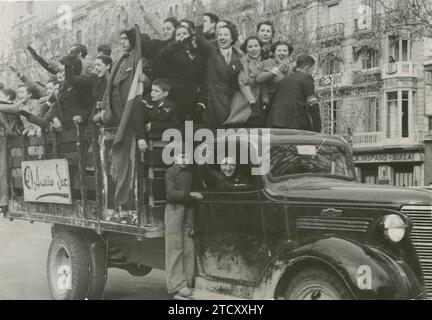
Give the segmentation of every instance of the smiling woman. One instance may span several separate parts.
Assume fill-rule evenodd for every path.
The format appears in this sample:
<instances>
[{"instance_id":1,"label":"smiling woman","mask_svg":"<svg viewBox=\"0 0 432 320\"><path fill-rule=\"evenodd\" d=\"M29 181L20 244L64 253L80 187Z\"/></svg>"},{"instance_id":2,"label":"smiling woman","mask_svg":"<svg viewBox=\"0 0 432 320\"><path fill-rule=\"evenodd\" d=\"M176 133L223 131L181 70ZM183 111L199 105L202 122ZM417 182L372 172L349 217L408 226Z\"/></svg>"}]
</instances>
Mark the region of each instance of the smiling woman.
<instances>
[{"instance_id":1,"label":"smiling woman","mask_svg":"<svg viewBox=\"0 0 432 320\"><path fill-rule=\"evenodd\" d=\"M237 31L228 25L220 28L217 34L217 40L218 46L216 47L205 38L203 28L203 19L197 21L197 31L196 42L198 49L205 58L207 65L207 81L208 95L207 99L208 107L205 111L204 117L205 123L222 124L227 120L231 111L231 106L234 95L238 90L238 75L242 68L241 58L244 56L233 46L237 41L238 37ZM198 10L196 15L202 17L205 13Z\"/></svg>"},{"instance_id":2,"label":"smiling woman","mask_svg":"<svg viewBox=\"0 0 432 320\"><path fill-rule=\"evenodd\" d=\"M247 127L261 127L265 125L265 111L268 105L264 102L269 100L266 95L266 93L263 89L263 85L258 84L256 80L258 75L262 72L263 65L261 56L262 52L262 47L259 38L255 36L250 36L245 41L240 48L247 55L241 59L242 67L238 79L240 89L234 96L231 106L231 112L229 117L225 124L246 124Z\"/></svg>"}]
</instances>

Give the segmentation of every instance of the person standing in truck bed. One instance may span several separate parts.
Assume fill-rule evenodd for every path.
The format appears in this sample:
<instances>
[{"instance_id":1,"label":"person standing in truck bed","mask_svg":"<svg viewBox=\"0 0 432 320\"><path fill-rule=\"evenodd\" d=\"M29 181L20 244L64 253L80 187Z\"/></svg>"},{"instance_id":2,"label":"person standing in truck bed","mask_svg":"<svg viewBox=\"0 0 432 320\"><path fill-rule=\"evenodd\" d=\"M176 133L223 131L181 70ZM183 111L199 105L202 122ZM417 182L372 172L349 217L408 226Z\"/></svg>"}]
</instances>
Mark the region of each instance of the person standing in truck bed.
<instances>
[{"instance_id":1,"label":"person standing in truck bed","mask_svg":"<svg viewBox=\"0 0 432 320\"><path fill-rule=\"evenodd\" d=\"M298 58L296 70L292 73L284 78L279 84L274 96L273 102L268 119L268 127L277 128L294 129L321 132L322 127L320 114L319 103L318 99L315 93L314 84L314 80L312 76L315 64L315 60L310 55L303 55Z\"/></svg>"}]
</instances>

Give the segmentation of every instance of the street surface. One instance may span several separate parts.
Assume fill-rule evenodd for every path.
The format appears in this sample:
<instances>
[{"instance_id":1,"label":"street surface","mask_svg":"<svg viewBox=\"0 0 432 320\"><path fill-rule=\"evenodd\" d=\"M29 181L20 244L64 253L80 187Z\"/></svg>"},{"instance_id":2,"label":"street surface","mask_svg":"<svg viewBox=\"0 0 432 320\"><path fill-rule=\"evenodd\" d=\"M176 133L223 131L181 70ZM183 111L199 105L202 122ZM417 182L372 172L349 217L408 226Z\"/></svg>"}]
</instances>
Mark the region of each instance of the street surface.
<instances>
[{"instance_id":1,"label":"street surface","mask_svg":"<svg viewBox=\"0 0 432 320\"><path fill-rule=\"evenodd\" d=\"M17 220L11 222L0 215L0 299L41 300L51 299L48 289L46 277L46 263L48 250L51 240L50 225L41 223L31 223ZM105 299L114 300L140 300L169 299L170 297L166 292L163 271L153 270L147 277L137 278L130 275L125 271L116 269L109 269L107 287L105 293Z\"/></svg>"}]
</instances>

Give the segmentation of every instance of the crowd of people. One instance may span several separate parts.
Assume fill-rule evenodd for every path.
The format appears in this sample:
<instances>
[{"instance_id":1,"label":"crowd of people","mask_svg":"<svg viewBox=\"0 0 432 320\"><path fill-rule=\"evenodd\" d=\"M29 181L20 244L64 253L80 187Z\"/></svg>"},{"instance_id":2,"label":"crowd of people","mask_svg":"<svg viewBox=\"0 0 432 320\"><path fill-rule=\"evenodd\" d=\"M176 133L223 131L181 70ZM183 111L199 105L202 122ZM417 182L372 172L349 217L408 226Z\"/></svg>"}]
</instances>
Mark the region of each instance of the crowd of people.
<instances>
[{"instance_id":1,"label":"crowd of people","mask_svg":"<svg viewBox=\"0 0 432 320\"><path fill-rule=\"evenodd\" d=\"M182 19L168 18L163 22L162 39L153 39L134 28L122 31L119 35L122 56L113 63L110 44L103 44L98 47L97 59L92 63L88 63L86 46L79 44L73 45L58 63L47 61L30 46L26 48L34 58L51 76L45 84L34 82L24 72L11 68L22 83L16 91L0 83L0 181L6 181L6 162L5 137L9 135L39 136L43 127L62 132L72 130L76 124L96 123L108 126L121 126L126 111L130 116L125 125L133 129L139 150L147 150L146 124L153 122L173 124L191 120L214 126L238 126L297 129L321 132L321 123L318 98L315 93L312 75L315 65L314 59L308 55L300 55L294 64L290 57L295 49L288 42L275 39L276 30L272 21L263 21L256 26L256 34L248 36L243 43L238 44L239 34L235 24L205 11L202 3L198 0L193 19ZM182 263L183 241L189 241L182 234L182 225L191 219L189 201L203 198L201 194L191 192L191 174L182 160L167 172L166 183L168 204L166 213L167 251L168 291L185 296L190 296L190 278L186 279ZM127 109L138 66L143 66L138 79L143 88L142 99L134 102L131 109ZM0 183L0 207L7 205L7 185ZM233 166L229 159L223 165L224 178L233 176ZM220 180L217 176L209 184L215 183ZM231 178L236 183L242 179ZM127 157L118 162L124 164Z\"/></svg>"},{"instance_id":2,"label":"crowd of people","mask_svg":"<svg viewBox=\"0 0 432 320\"><path fill-rule=\"evenodd\" d=\"M295 64L289 59L295 48L285 41L274 39L276 31L272 22L265 21L258 24L254 35L250 35L242 44L238 44L239 35L235 24L230 21L221 19L214 14L201 12L198 7L195 20L168 18L163 22L163 39L151 39L146 33L140 36L143 71L141 79L144 84L144 99L134 107L134 125L140 138L144 137L143 129L146 122L160 121L173 123L192 120L214 125L225 125L286 128L320 131L321 127L318 104L313 102L315 97L312 73L315 63L311 56L301 55ZM19 115L15 130L25 135L34 136L40 135L42 127L50 126L56 131L69 130L76 121L85 122L94 121L109 125L116 125L120 123L134 76L135 67L134 62L137 40L134 30L125 30L120 33L120 45L123 53L119 60L113 63L110 44L99 45L97 58L91 65L87 60L87 48L81 44L73 45L63 59L57 63L48 62L29 45L27 49L35 59L52 77L44 84L34 82L22 72L11 67L21 82L16 95L3 86L0 93L0 112Z\"/></svg>"}]
</instances>

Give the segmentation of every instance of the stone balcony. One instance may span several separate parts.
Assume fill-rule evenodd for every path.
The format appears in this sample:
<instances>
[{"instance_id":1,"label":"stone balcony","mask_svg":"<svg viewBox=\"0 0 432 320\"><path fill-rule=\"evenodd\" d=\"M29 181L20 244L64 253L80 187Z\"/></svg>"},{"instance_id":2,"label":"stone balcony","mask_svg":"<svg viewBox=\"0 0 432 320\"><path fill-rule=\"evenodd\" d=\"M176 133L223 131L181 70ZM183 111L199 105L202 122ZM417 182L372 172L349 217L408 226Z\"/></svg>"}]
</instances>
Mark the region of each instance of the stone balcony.
<instances>
[{"instance_id":1,"label":"stone balcony","mask_svg":"<svg viewBox=\"0 0 432 320\"><path fill-rule=\"evenodd\" d=\"M380 68L377 68L369 70L354 71L353 73L353 77L352 81L353 85L360 86L369 85L373 85L381 83L382 79L382 72Z\"/></svg>"},{"instance_id":2,"label":"stone balcony","mask_svg":"<svg viewBox=\"0 0 432 320\"><path fill-rule=\"evenodd\" d=\"M394 63L389 63L385 64L382 73L382 80L397 78L418 78L420 73L420 65L414 62L396 62Z\"/></svg>"},{"instance_id":3,"label":"stone balcony","mask_svg":"<svg viewBox=\"0 0 432 320\"><path fill-rule=\"evenodd\" d=\"M386 132L382 132L357 133L353 135L352 140L353 149L356 150L360 149L381 148L396 148L412 146L422 145L424 138L424 131L411 131L409 137L405 138L401 138L400 135L395 134L391 134L389 138Z\"/></svg>"}]
</instances>

